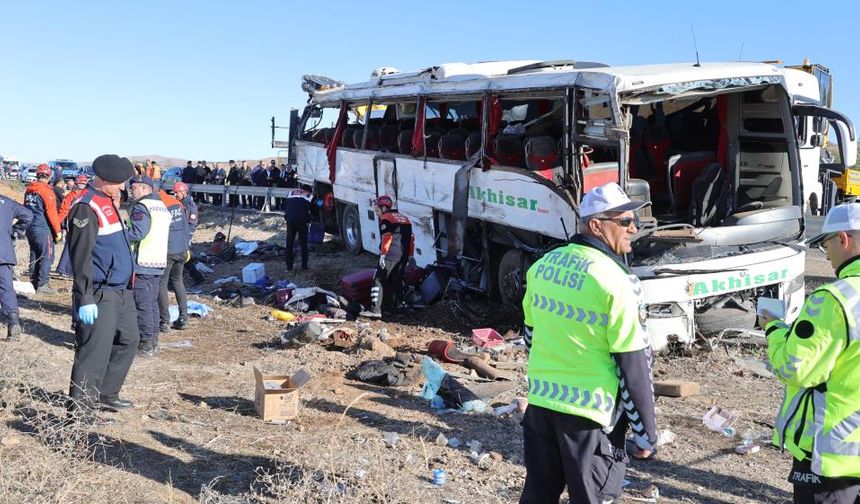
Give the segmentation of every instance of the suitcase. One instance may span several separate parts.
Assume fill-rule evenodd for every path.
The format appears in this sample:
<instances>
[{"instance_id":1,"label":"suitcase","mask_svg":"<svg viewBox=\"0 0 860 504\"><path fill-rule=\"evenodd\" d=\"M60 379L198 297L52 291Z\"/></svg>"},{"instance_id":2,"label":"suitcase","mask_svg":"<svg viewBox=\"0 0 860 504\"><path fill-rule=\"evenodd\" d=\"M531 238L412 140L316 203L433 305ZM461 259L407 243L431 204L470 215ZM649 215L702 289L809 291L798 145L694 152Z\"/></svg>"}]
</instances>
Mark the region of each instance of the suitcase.
<instances>
[{"instance_id":1,"label":"suitcase","mask_svg":"<svg viewBox=\"0 0 860 504\"><path fill-rule=\"evenodd\" d=\"M358 271L349 275L345 276L340 279L340 286L344 297L351 301L357 301L368 306L370 299L370 292L375 272L375 269L367 269Z\"/></svg>"}]
</instances>

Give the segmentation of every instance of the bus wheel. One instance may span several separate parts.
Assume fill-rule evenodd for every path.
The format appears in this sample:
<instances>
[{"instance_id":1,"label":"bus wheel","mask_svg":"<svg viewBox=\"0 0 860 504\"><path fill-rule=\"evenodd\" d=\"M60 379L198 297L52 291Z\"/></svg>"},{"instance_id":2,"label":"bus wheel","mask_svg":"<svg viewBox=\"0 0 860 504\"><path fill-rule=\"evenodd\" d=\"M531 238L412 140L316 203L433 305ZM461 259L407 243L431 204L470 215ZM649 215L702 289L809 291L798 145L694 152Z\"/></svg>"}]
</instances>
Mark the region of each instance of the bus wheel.
<instances>
[{"instance_id":1,"label":"bus wheel","mask_svg":"<svg viewBox=\"0 0 860 504\"><path fill-rule=\"evenodd\" d=\"M340 227L341 237L347 250L357 255L363 251L359 215L357 207L353 205L346 205L344 208Z\"/></svg>"},{"instance_id":2,"label":"bus wheel","mask_svg":"<svg viewBox=\"0 0 860 504\"><path fill-rule=\"evenodd\" d=\"M817 193L811 193L809 197L809 207L811 215L818 215L819 211L818 197Z\"/></svg>"},{"instance_id":3,"label":"bus wheel","mask_svg":"<svg viewBox=\"0 0 860 504\"><path fill-rule=\"evenodd\" d=\"M523 253L519 250L515 249L509 249L502 256L499 262L497 273L497 285L500 301L505 305L520 305L525 291L525 274L529 266L528 261L524 259Z\"/></svg>"}]
</instances>

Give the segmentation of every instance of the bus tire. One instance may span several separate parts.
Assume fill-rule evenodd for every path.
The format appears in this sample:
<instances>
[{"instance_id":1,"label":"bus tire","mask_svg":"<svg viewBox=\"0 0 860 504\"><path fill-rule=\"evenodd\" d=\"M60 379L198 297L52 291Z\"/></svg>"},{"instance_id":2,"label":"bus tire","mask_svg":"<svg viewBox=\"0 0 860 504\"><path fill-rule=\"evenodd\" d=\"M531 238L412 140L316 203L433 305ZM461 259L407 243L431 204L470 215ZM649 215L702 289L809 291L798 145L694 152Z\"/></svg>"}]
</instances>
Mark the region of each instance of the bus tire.
<instances>
[{"instance_id":1,"label":"bus tire","mask_svg":"<svg viewBox=\"0 0 860 504\"><path fill-rule=\"evenodd\" d=\"M514 306L520 306L525 292L525 274L530 264L524 257L523 252L517 249L508 249L500 258L497 271L497 287L500 302L505 305Z\"/></svg>"},{"instance_id":2,"label":"bus tire","mask_svg":"<svg viewBox=\"0 0 860 504\"><path fill-rule=\"evenodd\" d=\"M819 211L819 206L818 197L817 193L811 193L809 197L809 202L808 202L811 215L818 215Z\"/></svg>"},{"instance_id":3,"label":"bus tire","mask_svg":"<svg viewBox=\"0 0 860 504\"><path fill-rule=\"evenodd\" d=\"M361 232L360 218L358 210L355 205L346 205L343 209L340 230L342 239L346 249L356 255L363 251Z\"/></svg>"}]
</instances>

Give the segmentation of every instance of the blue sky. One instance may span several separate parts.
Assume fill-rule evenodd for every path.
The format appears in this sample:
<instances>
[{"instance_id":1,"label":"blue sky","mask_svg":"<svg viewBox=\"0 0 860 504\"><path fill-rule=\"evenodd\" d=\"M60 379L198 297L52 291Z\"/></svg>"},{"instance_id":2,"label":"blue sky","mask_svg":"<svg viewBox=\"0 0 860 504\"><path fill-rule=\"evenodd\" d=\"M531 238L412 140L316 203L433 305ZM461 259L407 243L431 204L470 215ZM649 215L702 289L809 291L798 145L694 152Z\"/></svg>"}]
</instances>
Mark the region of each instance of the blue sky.
<instances>
[{"instance_id":1,"label":"blue sky","mask_svg":"<svg viewBox=\"0 0 860 504\"><path fill-rule=\"evenodd\" d=\"M619 65L693 61L694 54L689 25L694 24L702 61L737 60L743 43L743 60L777 59L794 64L806 57L829 66L835 75L835 107L860 124L856 35L860 27L857 3L845 1L822 8L808 2L744 1L698 2L449 1L313 2L264 1L30 2L4 0L0 5L0 153L35 162L60 157L87 161L104 152L132 155L156 154L195 159L252 159L276 154L269 146L269 119L273 114L285 125L291 107L301 107L306 99L299 87L301 74L319 73L350 82L366 80L374 67L393 66L405 71L445 62L508 59L579 59Z\"/></svg>"}]
</instances>

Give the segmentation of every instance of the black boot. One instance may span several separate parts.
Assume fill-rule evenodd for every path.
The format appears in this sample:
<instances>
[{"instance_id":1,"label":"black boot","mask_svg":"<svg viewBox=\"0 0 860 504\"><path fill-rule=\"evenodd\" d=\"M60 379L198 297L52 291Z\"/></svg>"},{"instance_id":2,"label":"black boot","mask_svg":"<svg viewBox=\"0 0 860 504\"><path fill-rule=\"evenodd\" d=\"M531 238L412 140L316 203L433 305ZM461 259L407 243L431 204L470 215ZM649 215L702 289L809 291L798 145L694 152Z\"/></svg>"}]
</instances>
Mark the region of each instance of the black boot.
<instances>
[{"instance_id":1,"label":"black boot","mask_svg":"<svg viewBox=\"0 0 860 504\"><path fill-rule=\"evenodd\" d=\"M20 340L20 336L22 333L22 328L20 324L19 316L19 312L11 312L8 314L7 331L7 341L14 342Z\"/></svg>"},{"instance_id":2,"label":"black boot","mask_svg":"<svg viewBox=\"0 0 860 504\"><path fill-rule=\"evenodd\" d=\"M187 317L179 317L173 324L173 329L182 330L187 329L188 325Z\"/></svg>"}]
</instances>

